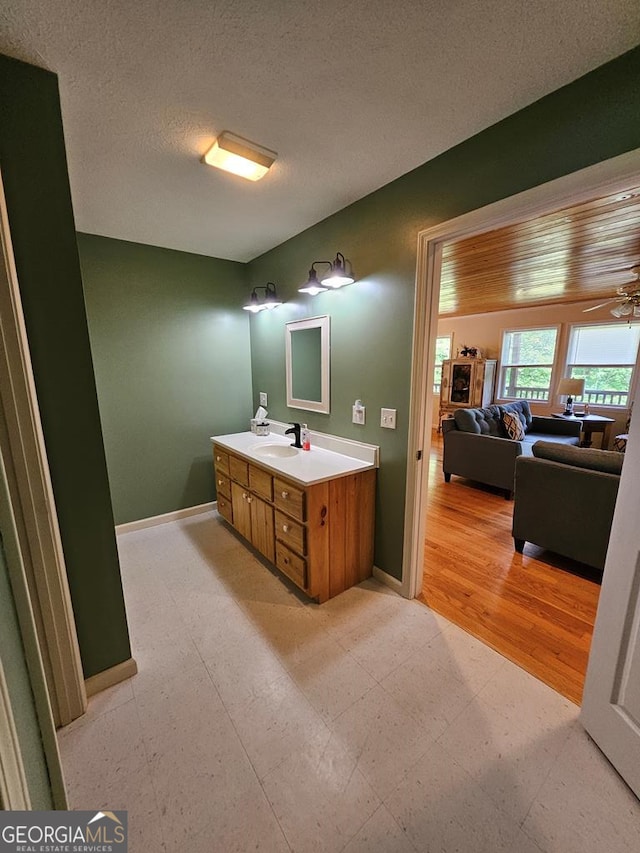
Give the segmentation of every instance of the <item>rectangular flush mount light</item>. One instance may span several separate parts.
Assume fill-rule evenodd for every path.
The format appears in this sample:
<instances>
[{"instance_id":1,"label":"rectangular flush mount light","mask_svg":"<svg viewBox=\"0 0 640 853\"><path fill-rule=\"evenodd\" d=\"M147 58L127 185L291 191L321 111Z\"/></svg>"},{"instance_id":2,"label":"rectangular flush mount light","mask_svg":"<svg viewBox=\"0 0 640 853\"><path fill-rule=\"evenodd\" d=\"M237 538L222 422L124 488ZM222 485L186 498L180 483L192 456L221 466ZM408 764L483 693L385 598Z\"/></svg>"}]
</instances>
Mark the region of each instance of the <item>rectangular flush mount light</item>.
<instances>
[{"instance_id":1,"label":"rectangular flush mount light","mask_svg":"<svg viewBox=\"0 0 640 853\"><path fill-rule=\"evenodd\" d=\"M211 147L203 156L203 162L253 181L261 179L267 172L277 157L276 153L227 131L220 134Z\"/></svg>"}]
</instances>

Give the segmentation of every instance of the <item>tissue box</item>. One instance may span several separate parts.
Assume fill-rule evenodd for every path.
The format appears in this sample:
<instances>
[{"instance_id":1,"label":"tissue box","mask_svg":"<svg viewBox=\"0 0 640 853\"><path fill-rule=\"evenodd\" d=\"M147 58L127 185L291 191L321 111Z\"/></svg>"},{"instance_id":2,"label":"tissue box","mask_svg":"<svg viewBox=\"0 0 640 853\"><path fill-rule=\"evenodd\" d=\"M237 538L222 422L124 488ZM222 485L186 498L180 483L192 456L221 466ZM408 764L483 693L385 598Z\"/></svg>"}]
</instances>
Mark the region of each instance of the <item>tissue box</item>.
<instances>
[{"instance_id":1,"label":"tissue box","mask_svg":"<svg viewBox=\"0 0 640 853\"><path fill-rule=\"evenodd\" d=\"M260 422L256 424L256 434L260 436L268 436L270 433L270 426L268 422Z\"/></svg>"}]
</instances>

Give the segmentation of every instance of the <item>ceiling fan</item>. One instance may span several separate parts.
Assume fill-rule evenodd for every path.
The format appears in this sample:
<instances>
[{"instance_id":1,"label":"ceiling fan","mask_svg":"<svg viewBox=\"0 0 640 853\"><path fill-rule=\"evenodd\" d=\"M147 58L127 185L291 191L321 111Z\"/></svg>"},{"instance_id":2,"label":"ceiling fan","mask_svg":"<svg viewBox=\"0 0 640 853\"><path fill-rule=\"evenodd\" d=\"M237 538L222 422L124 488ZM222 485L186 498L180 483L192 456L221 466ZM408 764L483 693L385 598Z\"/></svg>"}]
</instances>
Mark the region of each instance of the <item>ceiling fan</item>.
<instances>
[{"instance_id":1,"label":"ceiling fan","mask_svg":"<svg viewBox=\"0 0 640 853\"><path fill-rule=\"evenodd\" d=\"M640 317L640 265L631 268L630 272L636 276L636 281L628 285L618 287L616 291L616 296L604 302L586 309L582 313L593 311L616 302L616 306L610 309L610 313L616 318L629 317Z\"/></svg>"}]
</instances>

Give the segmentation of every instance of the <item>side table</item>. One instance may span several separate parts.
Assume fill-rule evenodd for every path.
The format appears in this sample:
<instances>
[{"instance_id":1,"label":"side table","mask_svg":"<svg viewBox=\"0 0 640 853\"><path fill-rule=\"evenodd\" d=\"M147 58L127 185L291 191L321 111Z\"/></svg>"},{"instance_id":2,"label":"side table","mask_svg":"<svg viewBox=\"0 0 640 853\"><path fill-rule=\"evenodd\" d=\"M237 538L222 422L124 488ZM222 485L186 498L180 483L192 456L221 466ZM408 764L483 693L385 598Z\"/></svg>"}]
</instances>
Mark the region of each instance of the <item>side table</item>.
<instances>
[{"instance_id":1,"label":"side table","mask_svg":"<svg viewBox=\"0 0 640 853\"><path fill-rule=\"evenodd\" d=\"M569 416L559 413L552 413L553 418L572 419L576 419L581 421L581 431L585 434L580 446L587 447L592 446L592 433L602 433L601 446L604 449L608 449L609 443L609 435L611 426L615 421L615 419L592 414L587 415L579 413Z\"/></svg>"}]
</instances>

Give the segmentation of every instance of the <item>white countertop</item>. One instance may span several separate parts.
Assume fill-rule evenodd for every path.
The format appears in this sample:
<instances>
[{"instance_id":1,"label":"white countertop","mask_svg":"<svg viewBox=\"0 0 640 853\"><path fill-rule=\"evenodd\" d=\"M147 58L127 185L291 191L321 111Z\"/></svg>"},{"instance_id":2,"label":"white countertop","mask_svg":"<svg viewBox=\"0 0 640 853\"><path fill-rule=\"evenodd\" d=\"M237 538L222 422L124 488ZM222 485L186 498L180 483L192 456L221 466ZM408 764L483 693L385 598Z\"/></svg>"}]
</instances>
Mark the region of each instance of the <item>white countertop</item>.
<instances>
[{"instance_id":1,"label":"white countertop","mask_svg":"<svg viewBox=\"0 0 640 853\"><path fill-rule=\"evenodd\" d=\"M291 446L291 439L272 433L267 436L259 436L251 432L246 432L210 437L213 443L269 470L301 485L306 486L378 467L372 462L368 462L340 453L313 446L309 451L297 450L296 456L286 457L266 457L255 452L261 447L275 444L285 446Z\"/></svg>"}]
</instances>

